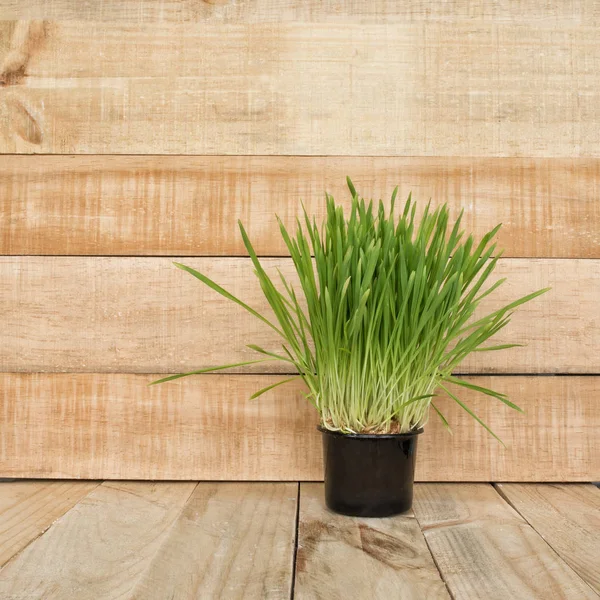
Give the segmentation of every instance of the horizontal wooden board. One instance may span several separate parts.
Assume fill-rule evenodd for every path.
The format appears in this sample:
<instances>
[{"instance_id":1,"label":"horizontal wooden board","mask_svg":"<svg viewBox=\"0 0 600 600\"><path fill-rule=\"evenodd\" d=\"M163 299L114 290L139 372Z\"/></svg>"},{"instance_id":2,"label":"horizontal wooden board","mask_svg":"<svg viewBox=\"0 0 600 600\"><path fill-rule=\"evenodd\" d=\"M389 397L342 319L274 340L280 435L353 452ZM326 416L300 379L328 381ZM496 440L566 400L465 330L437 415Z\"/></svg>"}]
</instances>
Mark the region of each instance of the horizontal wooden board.
<instances>
[{"instance_id":1,"label":"horizontal wooden board","mask_svg":"<svg viewBox=\"0 0 600 600\"><path fill-rule=\"evenodd\" d=\"M416 485L414 511L438 567L453 597L468 600L517 598L524 600L537 600L541 598L559 598L563 600L597 600L598 596L495 491L491 485L481 484L464 485L446 484Z\"/></svg>"},{"instance_id":2,"label":"horizontal wooden board","mask_svg":"<svg viewBox=\"0 0 600 600\"><path fill-rule=\"evenodd\" d=\"M570 567L600 595L600 573L598 569L598 558L600 554L600 490L592 484L575 484L555 485L533 484L497 484L496 489L544 539Z\"/></svg>"},{"instance_id":3,"label":"horizontal wooden board","mask_svg":"<svg viewBox=\"0 0 600 600\"><path fill-rule=\"evenodd\" d=\"M232 302L223 300L218 294L188 274L174 267L167 258L37 257L0 257L0 288L4 324L0 332L0 370L20 372L181 372L256 359L259 355L245 346L252 343L277 352L282 342L270 328ZM552 291L517 310L511 323L493 339L498 343L523 343L527 346L491 353L476 353L459 367L461 372L540 373L600 373L598 302L600 295L600 260L504 259L497 265L498 278L506 275L510 279L485 301L481 309L493 309L540 288L551 286ZM207 274L257 310L270 314L248 258L187 258L183 262ZM291 259L264 259L264 265L277 279L277 266L294 281ZM258 372L283 372L290 369L287 363L268 362L246 368Z\"/></svg>"},{"instance_id":4,"label":"horizontal wooden board","mask_svg":"<svg viewBox=\"0 0 600 600\"><path fill-rule=\"evenodd\" d=\"M325 508L323 484L302 483L300 487L300 504L298 524L298 544L294 598L298 600L340 600L370 598L374 600L387 600L393 598L439 600L451 600L449 595L431 556L419 526L412 512L386 519L356 518L335 514Z\"/></svg>"},{"instance_id":5,"label":"horizontal wooden board","mask_svg":"<svg viewBox=\"0 0 600 600\"><path fill-rule=\"evenodd\" d=\"M539 257L600 258L600 159L559 159L407 157L267 157L79 156L5 156L0 169L0 254L111 255L246 255L236 221L241 218L260 255L287 255L274 215L279 215L287 226L294 227L302 205L320 221L325 212L324 191L328 191L347 208L350 202L345 176L351 177L360 193L369 198L388 200L397 184L400 199L412 192L422 208L431 197L434 204L449 203L454 217L464 208L464 227L480 236L499 223L504 223L497 240L508 257Z\"/></svg>"},{"instance_id":6,"label":"horizontal wooden board","mask_svg":"<svg viewBox=\"0 0 600 600\"><path fill-rule=\"evenodd\" d=\"M129 25L125 23L5 21L0 26L4 53L0 66L4 86L0 108L0 151L7 153L281 154L297 155L498 156L600 157L600 46L596 28L585 25L553 25L497 23L341 23L163 24L159 31L151 24Z\"/></svg>"},{"instance_id":7,"label":"horizontal wooden board","mask_svg":"<svg viewBox=\"0 0 600 600\"><path fill-rule=\"evenodd\" d=\"M165 540L196 484L192 482L149 483L145 482L105 482L92 492L73 509L61 518L43 535L7 564L0 572L0 597L13 600L66 600L74 597L80 600L96 600L100 598L132 598L131 593Z\"/></svg>"},{"instance_id":8,"label":"horizontal wooden board","mask_svg":"<svg viewBox=\"0 0 600 600\"><path fill-rule=\"evenodd\" d=\"M86 20L133 23L166 22L241 22L258 23L330 21L353 22L434 21L507 22L546 24L594 24L600 21L600 12L594 0L561 0L541 3L531 2L496 2L492 0L453 0L435 3L428 0L407 0L403 2L386 0L289 0L154 0L104 0L100 2L73 2L69 0L3 0L0 10L0 19L33 19Z\"/></svg>"},{"instance_id":9,"label":"horizontal wooden board","mask_svg":"<svg viewBox=\"0 0 600 600\"><path fill-rule=\"evenodd\" d=\"M280 386L257 400L249 401L251 393L281 379L276 376L238 375L209 375L148 388L152 375L96 374L1 374L0 381L0 477L144 479L267 480L322 480L321 438L316 430L317 415L303 396L300 384ZM450 435L434 415L419 440L417 481L600 481L600 458L597 451L597 434L600 424L597 402L600 385L599 377L479 377L471 381L504 392L527 412L522 416L496 401L466 391L460 396L506 442L506 450L454 403L442 397L436 401L448 419L455 435Z\"/></svg>"}]
</instances>

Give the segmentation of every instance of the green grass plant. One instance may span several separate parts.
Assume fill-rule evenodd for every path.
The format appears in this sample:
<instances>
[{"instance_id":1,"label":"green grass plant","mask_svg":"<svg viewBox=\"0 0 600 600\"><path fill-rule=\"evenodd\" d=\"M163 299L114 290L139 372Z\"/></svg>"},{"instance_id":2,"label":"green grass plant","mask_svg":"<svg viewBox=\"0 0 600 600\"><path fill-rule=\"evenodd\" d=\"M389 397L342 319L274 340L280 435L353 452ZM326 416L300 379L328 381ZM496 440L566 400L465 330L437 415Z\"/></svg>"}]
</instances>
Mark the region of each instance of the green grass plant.
<instances>
[{"instance_id":1,"label":"green grass plant","mask_svg":"<svg viewBox=\"0 0 600 600\"><path fill-rule=\"evenodd\" d=\"M296 269L300 288L296 289L280 272L274 279L266 273L241 222L241 234L263 292L275 318L265 317L200 272L182 264L175 264L226 298L233 301L274 330L282 340L281 348L274 350L249 345L261 357L256 360L166 377L157 383L191 375L273 360L286 362L298 374L256 392L254 398L279 385L300 377L308 388L307 397L319 413L323 428L346 433L406 433L425 426L431 407L448 427L447 421L434 402L435 393L445 393L494 435L486 424L456 395L460 387L479 392L520 411L504 394L473 384L453 374L469 353L504 350L517 344L486 345L489 339L507 324L514 310L548 290L535 291L483 316L474 314L482 300L497 290L506 280L502 279L488 285L501 255L494 240L500 224L477 241L461 230L462 212L452 226L446 204L433 210L428 203L420 219L416 219L416 205L410 195L398 216L394 211L397 189L393 192L389 212L380 200L378 207L359 196L348 178L353 203L348 218L330 195L326 196L327 216L321 227L304 211L304 221L298 220L295 235L291 235L279 219L280 231Z\"/></svg>"}]
</instances>

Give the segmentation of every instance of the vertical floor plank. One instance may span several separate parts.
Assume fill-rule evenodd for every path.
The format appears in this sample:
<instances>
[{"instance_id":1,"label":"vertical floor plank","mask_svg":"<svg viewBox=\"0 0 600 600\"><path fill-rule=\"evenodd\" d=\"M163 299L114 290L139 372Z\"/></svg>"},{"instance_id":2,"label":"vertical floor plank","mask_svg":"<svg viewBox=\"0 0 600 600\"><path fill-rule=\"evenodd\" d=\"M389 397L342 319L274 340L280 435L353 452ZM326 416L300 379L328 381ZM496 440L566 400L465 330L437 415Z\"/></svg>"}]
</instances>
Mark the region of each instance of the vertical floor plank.
<instances>
[{"instance_id":1,"label":"vertical floor plank","mask_svg":"<svg viewBox=\"0 0 600 600\"><path fill-rule=\"evenodd\" d=\"M511 598L522 600L548 598L580 600L598 598L592 589L584 582L489 484L432 484L416 485L414 510L430 549L449 589L455 600L475 599L504 600Z\"/></svg>"},{"instance_id":2,"label":"vertical floor plank","mask_svg":"<svg viewBox=\"0 0 600 600\"><path fill-rule=\"evenodd\" d=\"M295 600L321 599L332 600L366 599L449 599L448 593L429 552L418 524L412 513L392 518L374 519L347 517L337 515L327 510L324 504L323 484L301 484L299 515L298 546L296 567Z\"/></svg>"},{"instance_id":3,"label":"vertical floor plank","mask_svg":"<svg viewBox=\"0 0 600 600\"><path fill-rule=\"evenodd\" d=\"M46 530L57 519L69 510L94 489L100 482L80 481L37 481L8 481L0 482L0 567Z\"/></svg>"},{"instance_id":4,"label":"vertical floor plank","mask_svg":"<svg viewBox=\"0 0 600 600\"><path fill-rule=\"evenodd\" d=\"M593 484L497 484L496 488L500 493L527 521L536 530L564 561L572 567L596 592L600 594L600 491Z\"/></svg>"},{"instance_id":5,"label":"vertical floor plank","mask_svg":"<svg viewBox=\"0 0 600 600\"><path fill-rule=\"evenodd\" d=\"M129 598L139 600L179 599L183 600L220 598L234 600L243 598L267 600L289 600L291 592L297 501L297 483L199 483L197 487Z\"/></svg>"},{"instance_id":6,"label":"vertical floor plank","mask_svg":"<svg viewBox=\"0 0 600 600\"><path fill-rule=\"evenodd\" d=\"M0 597L15 600L90 600L127 598L138 579L155 553L195 487L195 483L152 483L106 482L93 491L53 525L46 533L31 544L0 571Z\"/></svg>"}]
</instances>

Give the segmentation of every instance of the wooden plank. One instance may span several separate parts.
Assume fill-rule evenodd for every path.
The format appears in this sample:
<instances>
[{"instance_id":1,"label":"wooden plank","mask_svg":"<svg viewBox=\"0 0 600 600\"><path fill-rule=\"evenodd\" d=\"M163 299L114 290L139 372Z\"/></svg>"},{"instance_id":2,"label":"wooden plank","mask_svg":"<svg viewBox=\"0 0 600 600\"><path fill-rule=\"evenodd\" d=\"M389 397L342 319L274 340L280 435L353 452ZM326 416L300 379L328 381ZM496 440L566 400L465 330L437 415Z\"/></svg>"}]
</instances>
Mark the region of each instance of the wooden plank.
<instances>
[{"instance_id":1,"label":"wooden plank","mask_svg":"<svg viewBox=\"0 0 600 600\"><path fill-rule=\"evenodd\" d=\"M6 481L0 483L0 567L50 527L55 520L67 512L84 497L98 486L98 482L36 481Z\"/></svg>"},{"instance_id":2,"label":"wooden plank","mask_svg":"<svg viewBox=\"0 0 600 600\"><path fill-rule=\"evenodd\" d=\"M225 598L229 599L258 598L269 600L287 600L291 597L292 575L296 527L297 484L261 483L200 483L167 535L165 540L128 597L131 600L160 600L168 598Z\"/></svg>"},{"instance_id":3,"label":"wooden plank","mask_svg":"<svg viewBox=\"0 0 600 600\"><path fill-rule=\"evenodd\" d=\"M526 520L573 570L600 595L600 574L598 570L598 558L600 554L600 491L592 484L572 485L542 484L496 484L497 490Z\"/></svg>"},{"instance_id":4,"label":"wooden plank","mask_svg":"<svg viewBox=\"0 0 600 600\"><path fill-rule=\"evenodd\" d=\"M102 484L0 571L0 596L11 600L58 599L95 600L99 598L127 598L163 542L168 532L194 488L195 483L141 483L115 482Z\"/></svg>"},{"instance_id":5,"label":"wooden plank","mask_svg":"<svg viewBox=\"0 0 600 600\"><path fill-rule=\"evenodd\" d=\"M502 221L503 225L497 240L507 256L524 257L600 258L600 161L592 159L508 159L424 157L273 157L5 156L0 163L0 254L118 255L246 255L236 222L241 218L260 255L287 255L274 215L278 215L292 228L303 204L319 220L324 217L324 190L348 207L350 200L345 181L349 174L363 195L388 200L396 184L403 199L411 190L423 207L429 197L436 203L448 202L455 217L463 207L465 228L480 236Z\"/></svg>"},{"instance_id":6,"label":"wooden plank","mask_svg":"<svg viewBox=\"0 0 600 600\"><path fill-rule=\"evenodd\" d=\"M433 156L503 156L600 157L600 46L595 26L494 23L312 23L192 24L164 23L158 35L155 25L64 21L46 23L5 21L1 36L13 39L0 65L4 85L0 113L0 151L7 153L210 154Z\"/></svg>"},{"instance_id":7,"label":"wooden plank","mask_svg":"<svg viewBox=\"0 0 600 600\"><path fill-rule=\"evenodd\" d=\"M282 387L258 401L248 401L252 392L278 379L266 376L226 376L214 375L189 379L189 385L173 384L147 387L152 375L34 375L28 376L4 374L0 378L3 382L0 415L1 462L0 476L24 476L27 471L34 477L61 477L94 478L94 473L102 472L105 479L270 480L294 480L321 477L320 441L310 404L302 397L300 386Z\"/></svg>"},{"instance_id":8,"label":"wooden plank","mask_svg":"<svg viewBox=\"0 0 600 600\"><path fill-rule=\"evenodd\" d=\"M414 510L437 565L454 599L494 599L518 598L523 600L545 598L560 598L566 600L598 599L597 595L496 492L489 484L423 484L416 486Z\"/></svg>"},{"instance_id":9,"label":"wooden plank","mask_svg":"<svg viewBox=\"0 0 600 600\"><path fill-rule=\"evenodd\" d=\"M332 600L369 598L385 600L392 598L437 599L451 599L429 552L422 534L412 512L386 519L374 519L340 516L325 509L322 484L302 483L300 487L300 502L295 592L294 597L299 600L322 599Z\"/></svg>"},{"instance_id":10,"label":"wooden plank","mask_svg":"<svg viewBox=\"0 0 600 600\"><path fill-rule=\"evenodd\" d=\"M599 14L595 0L561 0L539 4L533 3L499 3L492 0L453 0L435 3L428 0L413 0L402 2L391 2L387 0L372 0L366 3L358 0L255 0L251 2L224 0L155 0L148 2L141 0L107 0L83 3L66 0L3 0L0 10L0 19L32 19L85 20L136 23L163 22L216 22L235 23L339 21L346 22L417 21L440 21L507 22L581 25L598 23Z\"/></svg>"},{"instance_id":11,"label":"wooden plank","mask_svg":"<svg viewBox=\"0 0 600 600\"><path fill-rule=\"evenodd\" d=\"M273 330L232 302L225 302L218 294L163 258L43 257L0 257L0 294L5 325L0 332L0 370L11 372L61 371L78 372L180 372L256 359L258 355L245 346L249 343L276 350L281 342ZM482 303L481 310L490 310L540 288L551 286L553 291L519 309L508 326L495 337L496 343L513 342L528 345L494 353L476 353L460 366L461 373L600 373L598 302L600 295L600 264L599 260L505 259L497 267L497 278L506 276L510 280ZM186 258L183 262L207 274L258 311L271 314L248 258ZM264 266L277 278L277 267L295 282L291 259L264 259ZM288 364L273 362L247 367L258 372L289 372Z\"/></svg>"},{"instance_id":12,"label":"wooden plank","mask_svg":"<svg viewBox=\"0 0 600 600\"><path fill-rule=\"evenodd\" d=\"M302 394L302 386L294 383L279 387L253 402L248 399L254 391L280 380L280 376L230 375L203 376L148 388L149 375L99 374L1 374L0 379L0 477L221 480L322 480L321 438L316 430L317 416ZM460 396L505 441L505 449L453 402L440 398L436 401L450 422L454 435L449 435L434 414L420 439L416 475L419 481L579 481L600 480L600 465L596 440L600 416L596 408L600 377L500 377L478 376L470 380L506 393L527 412L523 416L496 402L466 391Z\"/></svg>"}]
</instances>

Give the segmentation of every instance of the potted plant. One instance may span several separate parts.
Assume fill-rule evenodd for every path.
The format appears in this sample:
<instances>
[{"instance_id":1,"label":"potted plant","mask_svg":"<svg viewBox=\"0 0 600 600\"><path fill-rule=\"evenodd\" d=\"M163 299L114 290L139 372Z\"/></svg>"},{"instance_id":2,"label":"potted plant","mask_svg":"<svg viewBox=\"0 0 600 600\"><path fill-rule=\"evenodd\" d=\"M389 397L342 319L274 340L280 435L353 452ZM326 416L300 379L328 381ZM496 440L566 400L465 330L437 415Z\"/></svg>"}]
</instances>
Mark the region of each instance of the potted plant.
<instances>
[{"instance_id":1,"label":"potted plant","mask_svg":"<svg viewBox=\"0 0 600 600\"><path fill-rule=\"evenodd\" d=\"M493 241L500 224L477 241L461 232L462 213L451 228L447 205L431 211L429 203L416 223L416 206L410 195L398 217L394 212L397 187L393 192L389 213L381 201L376 209L359 196L348 178L353 204L348 218L330 195L326 195L327 215L321 228L304 212L304 224L299 220L293 237L279 220L280 231L296 269L301 293L280 272L278 286L263 268L241 222L240 231L262 290L274 314L274 319L264 316L201 273L185 265L174 263L220 294L244 308L275 331L283 341L280 351L249 345L262 357L253 361L221 366L163 378L158 383L190 375L272 360L285 361L298 374L256 392L252 398L293 379L301 378L307 386L306 396L318 412L323 440L326 502L330 509L348 515L385 516L405 511L411 507L417 439L433 409L448 428L446 420L433 401L437 391L448 395L493 435L491 431L447 385L451 384L483 393L517 410L521 410L503 394L465 381L452 373L470 352L503 350L516 344L483 345L509 322L513 309L547 291L536 291L485 315L473 316L482 299L493 293L505 280L499 280L486 287L500 256Z\"/></svg>"}]
</instances>

